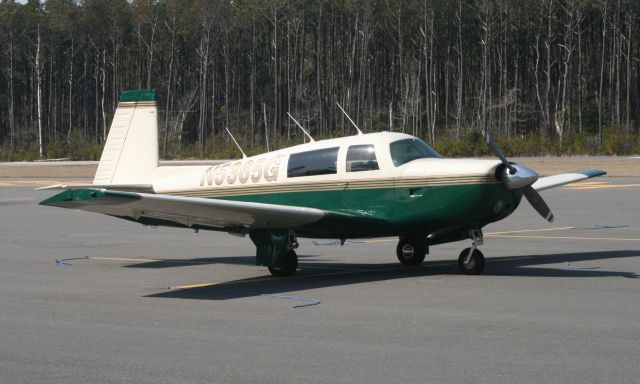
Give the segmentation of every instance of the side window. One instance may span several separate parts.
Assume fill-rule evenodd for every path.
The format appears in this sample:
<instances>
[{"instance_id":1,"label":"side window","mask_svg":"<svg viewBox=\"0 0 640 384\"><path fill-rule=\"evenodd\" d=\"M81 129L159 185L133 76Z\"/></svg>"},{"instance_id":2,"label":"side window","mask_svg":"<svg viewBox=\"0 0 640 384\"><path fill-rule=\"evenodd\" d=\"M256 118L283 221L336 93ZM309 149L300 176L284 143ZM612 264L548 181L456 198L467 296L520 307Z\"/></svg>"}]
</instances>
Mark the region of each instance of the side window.
<instances>
[{"instance_id":1,"label":"side window","mask_svg":"<svg viewBox=\"0 0 640 384\"><path fill-rule=\"evenodd\" d=\"M353 172L377 170L379 169L374 147L373 145L353 145L348 148L346 162L346 172Z\"/></svg>"},{"instance_id":2,"label":"side window","mask_svg":"<svg viewBox=\"0 0 640 384\"><path fill-rule=\"evenodd\" d=\"M295 177L330 174L337 174L337 159L339 147L334 148L331 148L291 154L288 161L287 177Z\"/></svg>"}]
</instances>

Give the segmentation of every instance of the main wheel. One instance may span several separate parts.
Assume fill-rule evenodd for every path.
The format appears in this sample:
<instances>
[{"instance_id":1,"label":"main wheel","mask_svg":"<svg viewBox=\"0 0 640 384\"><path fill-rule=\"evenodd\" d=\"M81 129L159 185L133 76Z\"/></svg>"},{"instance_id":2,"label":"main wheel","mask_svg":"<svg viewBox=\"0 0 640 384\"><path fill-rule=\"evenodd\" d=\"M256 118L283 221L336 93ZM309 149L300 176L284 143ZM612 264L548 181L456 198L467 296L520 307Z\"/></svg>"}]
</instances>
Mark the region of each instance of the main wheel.
<instances>
[{"instance_id":1,"label":"main wheel","mask_svg":"<svg viewBox=\"0 0 640 384\"><path fill-rule=\"evenodd\" d=\"M293 275L297 271L298 261L297 255L294 250L289 250L286 254L285 260L283 265L279 267L268 267L270 273L274 276L281 277L285 277Z\"/></svg>"},{"instance_id":2,"label":"main wheel","mask_svg":"<svg viewBox=\"0 0 640 384\"><path fill-rule=\"evenodd\" d=\"M476 248L466 264L465 261L471 249L472 248L465 248L460 254L458 260L458 265L462 273L469 275L476 275L482 273L485 264L485 260L484 256L481 251Z\"/></svg>"},{"instance_id":3,"label":"main wheel","mask_svg":"<svg viewBox=\"0 0 640 384\"><path fill-rule=\"evenodd\" d=\"M427 251L426 239L419 237L405 237L400 239L396 249L397 257L401 264L408 266L413 266L420 265L424 261Z\"/></svg>"}]
</instances>

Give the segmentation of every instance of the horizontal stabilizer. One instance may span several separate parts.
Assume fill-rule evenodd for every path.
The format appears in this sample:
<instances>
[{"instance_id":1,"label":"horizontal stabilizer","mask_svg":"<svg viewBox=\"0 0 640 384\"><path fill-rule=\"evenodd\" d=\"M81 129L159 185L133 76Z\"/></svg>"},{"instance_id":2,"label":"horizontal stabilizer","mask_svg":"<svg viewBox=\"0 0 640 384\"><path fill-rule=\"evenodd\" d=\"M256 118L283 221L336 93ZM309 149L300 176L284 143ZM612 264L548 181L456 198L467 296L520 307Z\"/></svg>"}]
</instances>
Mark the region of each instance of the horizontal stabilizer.
<instances>
[{"instance_id":1,"label":"horizontal stabilizer","mask_svg":"<svg viewBox=\"0 0 640 384\"><path fill-rule=\"evenodd\" d=\"M531 187L537 191L540 191L587 179L604 175L607 173L605 171L597 170L581 170L568 173L539 178Z\"/></svg>"}]
</instances>

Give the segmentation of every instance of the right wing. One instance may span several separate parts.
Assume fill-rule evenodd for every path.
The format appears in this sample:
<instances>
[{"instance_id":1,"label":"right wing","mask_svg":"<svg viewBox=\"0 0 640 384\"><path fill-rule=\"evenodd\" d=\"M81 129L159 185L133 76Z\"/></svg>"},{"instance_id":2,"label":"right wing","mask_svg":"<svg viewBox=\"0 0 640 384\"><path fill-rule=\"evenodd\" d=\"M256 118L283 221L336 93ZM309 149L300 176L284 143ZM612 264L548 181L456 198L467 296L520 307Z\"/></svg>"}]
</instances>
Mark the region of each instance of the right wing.
<instances>
[{"instance_id":1,"label":"right wing","mask_svg":"<svg viewBox=\"0 0 640 384\"><path fill-rule=\"evenodd\" d=\"M537 191L540 191L560 186L594 177L605 175L606 173L605 171L597 170L583 170L569 173L555 175L541 178L536 181L531 187Z\"/></svg>"}]
</instances>

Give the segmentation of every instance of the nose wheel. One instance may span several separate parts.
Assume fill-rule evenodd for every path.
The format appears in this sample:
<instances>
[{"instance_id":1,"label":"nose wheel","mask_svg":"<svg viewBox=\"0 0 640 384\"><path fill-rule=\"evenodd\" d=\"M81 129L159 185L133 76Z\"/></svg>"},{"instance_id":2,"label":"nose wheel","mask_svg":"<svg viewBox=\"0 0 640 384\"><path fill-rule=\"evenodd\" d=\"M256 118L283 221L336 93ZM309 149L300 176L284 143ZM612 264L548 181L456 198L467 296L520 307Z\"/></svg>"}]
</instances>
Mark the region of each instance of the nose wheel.
<instances>
[{"instance_id":1,"label":"nose wheel","mask_svg":"<svg viewBox=\"0 0 640 384\"><path fill-rule=\"evenodd\" d=\"M460 254L458 260L458 265L462 273L469 275L476 275L482 273L485 263L485 259L483 253L477 249L472 250L472 248L465 248Z\"/></svg>"},{"instance_id":2,"label":"nose wheel","mask_svg":"<svg viewBox=\"0 0 640 384\"><path fill-rule=\"evenodd\" d=\"M472 247L464 249L460 254L458 260L458 265L462 273L469 275L476 275L482 273L485 263L485 259L483 253L477 249L477 246L483 244L483 236L481 230L474 230L469 232L473 242Z\"/></svg>"}]
</instances>

